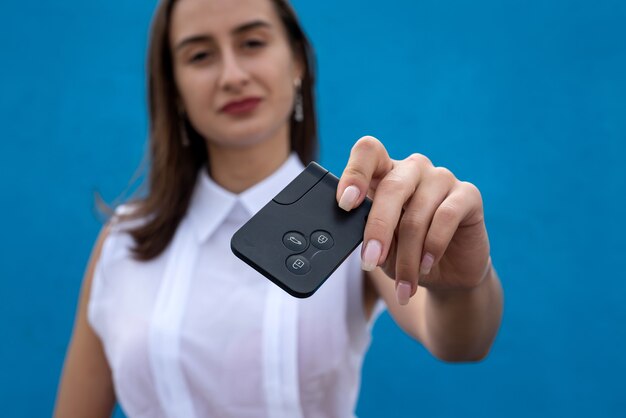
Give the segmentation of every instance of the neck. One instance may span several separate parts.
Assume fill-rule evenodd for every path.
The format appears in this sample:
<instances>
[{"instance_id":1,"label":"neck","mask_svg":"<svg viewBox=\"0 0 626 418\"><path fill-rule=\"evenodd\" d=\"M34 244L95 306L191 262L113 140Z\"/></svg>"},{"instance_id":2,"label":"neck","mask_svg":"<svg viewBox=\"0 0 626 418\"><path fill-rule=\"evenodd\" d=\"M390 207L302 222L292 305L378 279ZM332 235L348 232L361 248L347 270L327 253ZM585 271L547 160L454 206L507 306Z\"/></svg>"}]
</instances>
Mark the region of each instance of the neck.
<instances>
[{"instance_id":1,"label":"neck","mask_svg":"<svg viewBox=\"0 0 626 418\"><path fill-rule=\"evenodd\" d=\"M225 189L234 193L240 193L253 186L269 176L285 162L290 153L290 142L288 138L288 129L273 138L243 147L229 147L208 143L210 170L210 174L213 180Z\"/></svg>"}]
</instances>

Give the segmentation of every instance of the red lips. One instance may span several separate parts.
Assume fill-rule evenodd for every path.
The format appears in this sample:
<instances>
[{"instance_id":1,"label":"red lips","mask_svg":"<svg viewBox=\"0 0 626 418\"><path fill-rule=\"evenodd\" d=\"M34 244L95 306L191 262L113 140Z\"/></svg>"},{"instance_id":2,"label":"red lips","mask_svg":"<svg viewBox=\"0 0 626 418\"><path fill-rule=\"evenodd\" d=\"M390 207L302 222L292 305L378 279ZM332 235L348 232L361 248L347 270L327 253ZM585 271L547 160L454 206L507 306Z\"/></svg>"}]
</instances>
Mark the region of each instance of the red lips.
<instances>
[{"instance_id":1,"label":"red lips","mask_svg":"<svg viewBox=\"0 0 626 418\"><path fill-rule=\"evenodd\" d=\"M233 114L238 114L250 112L256 108L262 99L257 97L250 97L239 100L233 101L228 103L219 110L224 113Z\"/></svg>"}]
</instances>

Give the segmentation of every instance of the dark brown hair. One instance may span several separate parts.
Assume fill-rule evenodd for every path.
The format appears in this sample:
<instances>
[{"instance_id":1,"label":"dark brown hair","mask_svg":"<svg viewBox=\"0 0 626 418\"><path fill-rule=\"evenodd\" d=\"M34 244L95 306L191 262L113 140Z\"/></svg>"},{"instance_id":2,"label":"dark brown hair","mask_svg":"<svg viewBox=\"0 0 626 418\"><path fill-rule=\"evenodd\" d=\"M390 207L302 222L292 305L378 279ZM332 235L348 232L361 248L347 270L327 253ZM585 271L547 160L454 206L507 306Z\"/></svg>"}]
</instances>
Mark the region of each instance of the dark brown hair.
<instances>
[{"instance_id":1,"label":"dark brown hair","mask_svg":"<svg viewBox=\"0 0 626 418\"><path fill-rule=\"evenodd\" d=\"M157 257L169 244L189 205L199 169L208 164L208 155L205 140L193 127L187 118L180 116L177 106L178 91L175 83L169 37L171 13L176 0L162 0L157 7L152 21L147 62L149 121L149 148L147 152L147 163L144 167L148 172L144 186L147 192L145 197L132 199L129 206L133 208L130 212L119 216L119 220L145 219L130 231L135 243L133 254L136 259L146 261ZM312 48L298 21L294 11L286 0L270 0L284 26L295 58L302 60L304 71L301 87L304 115L303 121L297 122L291 117L290 134L291 149L296 152L304 165L313 160L317 152L317 128L314 95L315 63ZM183 134L188 138L189 146L183 146Z\"/></svg>"}]
</instances>

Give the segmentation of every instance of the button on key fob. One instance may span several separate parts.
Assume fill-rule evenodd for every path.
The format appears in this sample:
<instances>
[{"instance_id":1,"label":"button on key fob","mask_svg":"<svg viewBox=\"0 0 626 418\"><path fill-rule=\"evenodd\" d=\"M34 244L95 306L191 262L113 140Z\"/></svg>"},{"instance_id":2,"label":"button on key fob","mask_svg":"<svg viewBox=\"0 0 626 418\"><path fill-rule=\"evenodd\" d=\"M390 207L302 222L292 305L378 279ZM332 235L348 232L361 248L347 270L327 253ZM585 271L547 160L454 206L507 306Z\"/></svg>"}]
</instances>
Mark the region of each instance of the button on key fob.
<instances>
[{"instance_id":1,"label":"button on key fob","mask_svg":"<svg viewBox=\"0 0 626 418\"><path fill-rule=\"evenodd\" d=\"M311 162L302 172L234 234L231 240L231 248L234 254L294 297L305 298L313 294L362 241L365 225L371 206L371 201L368 197L359 207L347 212L338 207L335 196L339 179L315 162Z\"/></svg>"}]
</instances>

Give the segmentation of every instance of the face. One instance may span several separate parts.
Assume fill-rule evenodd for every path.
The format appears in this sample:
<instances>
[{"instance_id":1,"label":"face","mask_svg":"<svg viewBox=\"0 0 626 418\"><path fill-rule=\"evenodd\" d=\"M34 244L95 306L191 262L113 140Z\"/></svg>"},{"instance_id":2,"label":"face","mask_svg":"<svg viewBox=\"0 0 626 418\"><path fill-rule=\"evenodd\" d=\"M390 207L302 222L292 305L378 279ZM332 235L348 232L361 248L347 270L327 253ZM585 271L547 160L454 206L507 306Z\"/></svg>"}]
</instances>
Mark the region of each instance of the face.
<instances>
[{"instance_id":1,"label":"face","mask_svg":"<svg viewBox=\"0 0 626 418\"><path fill-rule=\"evenodd\" d=\"M175 78L180 96L180 104L196 130L212 144L218 146L239 147L254 144L282 134L288 142L285 128L292 112L295 91L294 82L302 77L301 65L295 58L289 43L285 29L270 0L179 0L172 9L170 36L170 45L172 53Z\"/></svg>"}]
</instances>

